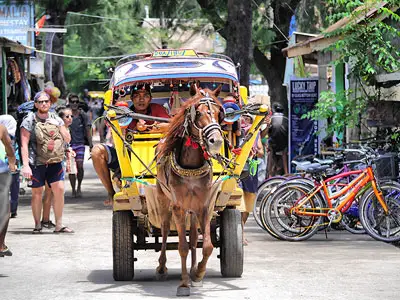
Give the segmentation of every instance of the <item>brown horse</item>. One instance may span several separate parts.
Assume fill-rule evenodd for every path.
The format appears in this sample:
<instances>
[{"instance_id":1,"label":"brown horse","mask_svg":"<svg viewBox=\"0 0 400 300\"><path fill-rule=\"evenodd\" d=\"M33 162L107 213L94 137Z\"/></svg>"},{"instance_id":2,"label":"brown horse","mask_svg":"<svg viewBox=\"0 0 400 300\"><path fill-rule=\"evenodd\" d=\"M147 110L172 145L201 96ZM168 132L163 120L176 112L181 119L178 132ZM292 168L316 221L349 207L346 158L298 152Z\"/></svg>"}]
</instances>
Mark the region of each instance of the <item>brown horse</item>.
<instances>
[{"instance_id":1,"label":"brown horse","mask_svg":"<svg viewBox=\"0 0 400 300\"><path fill-rule=\"evenodd\" d=\"M166 243L170 228L170 217L172 212L179 238L179 253L181 257L181 266L182 272L180 285L177 290L177 296L190 296L189 284L190 280L186 265L187 256L190 247L191 253L191 266L190 275L192 282L192 286L201 286L206 270L206 263L213 250L210 233L210 224L215 200L210 197L213 173L209 159L220 152L223 140L220 124L223 118L223 110L217 99L222 86L220 86L215 90L196 90L196 94L184 104L172 120L164 141L160 146L157 179L157 198L161 213L162 248L156 273L158 279L163 279L167 276L166 259ZM203 257L197 266L196 253L198 235L197 226L199 222L203 237ZM190 213L190 246L186 240L186 218Z\"/></svg>"}]
</instances>

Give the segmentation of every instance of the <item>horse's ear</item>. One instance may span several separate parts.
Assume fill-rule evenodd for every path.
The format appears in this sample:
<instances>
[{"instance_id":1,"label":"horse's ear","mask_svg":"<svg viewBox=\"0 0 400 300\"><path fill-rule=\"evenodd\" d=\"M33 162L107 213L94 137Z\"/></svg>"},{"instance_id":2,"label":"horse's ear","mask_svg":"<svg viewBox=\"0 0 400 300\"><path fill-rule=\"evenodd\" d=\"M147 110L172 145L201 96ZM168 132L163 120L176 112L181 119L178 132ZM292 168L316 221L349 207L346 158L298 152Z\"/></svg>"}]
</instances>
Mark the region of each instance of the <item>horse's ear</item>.
<instances>
[{"instance_id":1,"label":"horse's ear","mask_svg":"<svg viewBox=\"0 0 400 300\"><path fill-rule=\"evenodd\" d=\"M213 93L215 97L218 97L222 89L222 84L220 84L214 91L213 89Z\"/></svg>"},{"instance_id":2,"label":"horse's ear","mask_svg":"<svg viewBox=\"0 0 400 300\"><path fill-rule=\"evenodd\" d=\"M193 82L190 86L190 87L189 91L191 96L192 96L196 95L198 91L198 87L196 82Z\"/></svg>"}]
</instances>

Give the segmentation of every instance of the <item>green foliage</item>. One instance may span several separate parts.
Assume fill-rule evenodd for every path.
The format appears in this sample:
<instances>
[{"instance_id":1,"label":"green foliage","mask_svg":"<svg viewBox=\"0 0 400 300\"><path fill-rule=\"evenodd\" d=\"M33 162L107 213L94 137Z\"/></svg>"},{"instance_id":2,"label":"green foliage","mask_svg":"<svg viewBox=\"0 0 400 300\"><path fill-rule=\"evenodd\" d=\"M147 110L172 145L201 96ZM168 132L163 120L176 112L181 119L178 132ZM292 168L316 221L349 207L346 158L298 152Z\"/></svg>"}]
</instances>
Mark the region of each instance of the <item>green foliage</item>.
<instances>
[{"instance_id":1,"label":"green foliage","mask_svg":"<svg viewBox=\"0 0 400 300\"><path fill-rule=\"evenodd\" d=\"M328 133L343 133L346 126L352 129L359 121L359 117L364 111L369 101L380 101L381 91L375 80L375 75L386 72L390 73L400 70L400 53L394 41L400 37L398 29L400 18L398 14L387 6L386 8L378 8L378 1L342 0L329 0L330 5L340 12L328 16L331 23L346 17L350 20L347 24L331 32L325 33L326 38L340 36L340 39L325 50L333 51L335 58L335 65L348 63L350 68L349 75L360 88L361 92L348 90L344 93L335 95L331 92L323 92L314 111L304 116L317 120L331 120L327 129ZM377 8L379 17L372 18L367 15L373 8ZM398 0L389 0L390 5L399 4Z\"/></svg>"},{"instance_id":2,"label":"green foliage","mask_svg":"<svg viewBox=\"0 0 400 300\"><path fill-rule=\"evenodd\" d=\"M142 17L144 17L144 11L141 1L122 0L118 1L106 0L97 0L98 5L90 7L84 14L103 17L104 18L95 18L84 16L69 14L66 21L68 32L65 39L65 53L69 55L99 57L103 57L137 53L144 52L145 40L145 32L141 27ZM107 78L107 68L114 66L118 59L100 60L88 60L64 58L65 65L64 69L66 79L70 90L80 91L86 80L101 79Z\"/></svg>"},{"instance_id":3,"label":"green foliage","mask_svg":"<svg viewBox=\"0 0 400 300\"><path fill-rule=\"evenodd\" d=\"M343 133L346 127L353 127L358 124L359 118L358 112L364 111L367 103L361 98L353 98L353 90L347 90L338 94L331 91L327 91L321 92L319 100L315 107L315 109L302 116L302 118L310 118L314 120L329 120L329 121L325 129L328 135L331 135L335 133Z\"/></svg>"},{"instance_id":4,"label":"green foliage","mask_svg":"<svg viewBox=\"0 0 400 300\"><path fill-rule=\"evenodd\" d=\"M252 39L254 46L258 46L261 51L265 53L269 52L270 49L276 36L275 32L273 30L273 23L272 25L273 18L272 9L270 6L270 1L264 1L267 3L261 2L253 11L252 37Z\"/></svg>"},{"instance_id":5,"label":"green foliage","mask_svg":"<svg viewBox=\"0 0 400 300\"><path fill-rule=\"evenodd\" d=\"M400 33L396 27L379 18L371 18L365 17L371 9L380 7L375 1L365 1L355 0L351 1L337 0L330 0L330 4L342 7L345 12L329 16L332 21L336 20L340 17L346 17L350 19L350 22L344 26L332 32L326 34L326 37L340 36L341 38L328 49L337 54L336 64L341 63L350 63L351 70L350 75L356 78L359 78L368 85L375 85L375 75L384 72L391 73L400 69L400 52L392 43L393 40L400 37ZM400 16L388 8L379 8L378 13L382 16L389 17L399 24ZM366 3L362 8L355 9L364 2ZM388 1L394 3L395 1Z\"/></svg>"},{"instance_id":6,"label":"green foliage","mask_svg":"<svg viewBox=\"0 0 400 300\"><path fill-rule=\"evenodd\" d=\"M318 34L325 28L329 25L329 21L327 18L329 14L333 8L329 8L327 1L321 0L302 0L297 7L296 12L297 31L302 32Z\"/></svg>"}]
</instances>

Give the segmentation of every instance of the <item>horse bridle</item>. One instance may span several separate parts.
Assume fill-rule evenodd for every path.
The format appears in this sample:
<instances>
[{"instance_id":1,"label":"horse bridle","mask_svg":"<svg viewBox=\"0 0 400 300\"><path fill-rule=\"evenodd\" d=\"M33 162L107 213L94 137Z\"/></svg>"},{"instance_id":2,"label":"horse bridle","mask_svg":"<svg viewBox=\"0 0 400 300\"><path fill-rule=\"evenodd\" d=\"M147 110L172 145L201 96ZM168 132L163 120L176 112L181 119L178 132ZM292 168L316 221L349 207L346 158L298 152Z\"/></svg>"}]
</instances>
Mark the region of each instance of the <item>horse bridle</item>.
<instances>
[{"instance_id":1,"label":"horse bridle","mask_svg":"<svg viewBox=\"0 0 400 300\"><path fill-rule=\"evenodd\" d=\"M210 137L213 132L218 131L222 134L222 130L220 124L215 118L212 110L212 106L217 106L221 110L221 106L212 98L211 98L207 92L201 91L204 97L200 99L196 106L191 106L186 114L184 126L184 134L190 137L194 141L198 143L203 150L203 151L207 151L209 157L210 155L206 149L207 148L207 144L206 140ZM203 104L207 104L209 110L205 113L209 113L211 117L211 122L203 128L199 128L196 123L197 113L197 107ZM191 132L193 130L189 130L189 126L196 132Z\"/></svg>"}]
</instances>

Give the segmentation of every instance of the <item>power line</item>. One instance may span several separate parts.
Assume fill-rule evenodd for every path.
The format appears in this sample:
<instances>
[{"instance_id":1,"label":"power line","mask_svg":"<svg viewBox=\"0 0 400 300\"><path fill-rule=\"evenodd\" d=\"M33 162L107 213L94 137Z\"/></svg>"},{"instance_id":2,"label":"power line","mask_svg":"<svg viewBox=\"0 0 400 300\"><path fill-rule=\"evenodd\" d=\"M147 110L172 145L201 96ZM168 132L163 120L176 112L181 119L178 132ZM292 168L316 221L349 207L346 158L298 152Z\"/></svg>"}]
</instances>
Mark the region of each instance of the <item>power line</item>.
<instances>
[{"instance_id":1,"label":"power line","mask_svg":"<svg viewBox=\"0 0 400 300\"><path fill-rule=\"evenodd\" d=\"M125 20L120 18L107 17L94 15L86 14L75 12L68 11L67 13L69 14L82 16L96 18L104 19L115 20ZM127 20L132 20L130 19L124 19Z\"/></svg>"},{"instance_id":2,"label":"power line","mask_svg":"<svg viewBox=\"0 0 400 300\"><path fill-rule=\"evenodd\" d=\"M95 60L99 59L100 60L114 59L128 56L130 56L126 54L122 55L110 56L103 57L83 56L78 56L62 54L50 52L39 50L33 47L28 46L24 46L27 48L36 52L41 53L48 55L50 55L68 58L78 59ZM132 55L134 54L129 54Z\"/></svg>"},{"instance_id":3,"label":"power line","mask_svg":"<svg viewBox=\"0 0 400 300\"><path fill-rule=\"evenodd\" d=\"M285 35L273 21L274 20L272 20L267 16L265 12L263 14L273 25L281 34L286 40L287 41L289 42L289 38ZM255 3L253 4L257 6L257 8L260 8L258 4L254 1L256 0L252 0L253 3Z\"/></svg>"}]
</instances>

